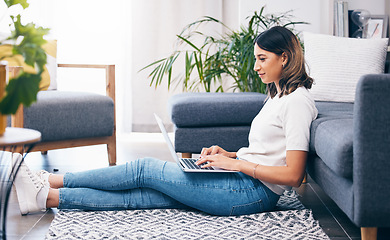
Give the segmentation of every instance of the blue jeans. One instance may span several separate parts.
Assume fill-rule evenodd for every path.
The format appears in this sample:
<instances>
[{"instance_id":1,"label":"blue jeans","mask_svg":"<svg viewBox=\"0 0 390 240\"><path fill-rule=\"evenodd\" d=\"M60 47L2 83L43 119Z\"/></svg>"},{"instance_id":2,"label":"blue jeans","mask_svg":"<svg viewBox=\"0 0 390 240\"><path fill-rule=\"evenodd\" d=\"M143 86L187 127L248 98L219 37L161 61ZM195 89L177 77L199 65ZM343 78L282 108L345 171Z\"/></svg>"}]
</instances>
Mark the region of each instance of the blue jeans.
<instances>
[{"instance_id":1,"label":"blue jeans","mask_svg":"<svg viewBox=\"0 0 390 240\"><path fill-rule=\"evenodd\" d=\"M110 210L174 208L179 209L196 209L214 215L239 215L257 213L272 210L280 197L270 190L259 181L242 173L185 173L174 163L151 158L145 158L129 162L123 165L116 166L76 173L67 173L64 177L64 188L60 188L59 203L58 209Z\"/></svg>"}]
</instances>

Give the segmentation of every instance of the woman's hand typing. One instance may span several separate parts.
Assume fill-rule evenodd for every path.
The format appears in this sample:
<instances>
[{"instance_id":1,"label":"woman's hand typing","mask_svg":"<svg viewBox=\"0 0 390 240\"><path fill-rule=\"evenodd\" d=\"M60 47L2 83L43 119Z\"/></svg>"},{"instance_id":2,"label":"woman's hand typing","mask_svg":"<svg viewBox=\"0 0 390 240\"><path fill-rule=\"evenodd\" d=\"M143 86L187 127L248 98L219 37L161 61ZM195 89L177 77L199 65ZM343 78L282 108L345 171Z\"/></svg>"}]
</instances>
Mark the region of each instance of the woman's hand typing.
<instances>
[{"instance_id":1,"label":"woman's hand typing","mask_svg":"<svg viewBox=\"0 0 390 240\"><path fill-rule=\"evenodd\" d=\"M222 148L218 146L215 145L208 148L203 148L200 155L201 158L210 155L220 155L231 158L236 158L236 153L234 152L228 152Z\"/></svg>"},{"instance_id":2,"label":"woman's hand typing","mask_svg":"<svg viewBox=\"0 0 390 240\"><path fill-rule=\"evenodd\" d=\"M219 154L214 154L216 155L207 155L201 158L195 163L199 165L203 164L201 168L212 167L218 167L223 169L228 170L240 171L239 166L241 161L237 159L224 156Z\"/></svg>"},{"instance_id":3,"label":"woman's hand typing","mask_svg":"<svg viewBox=\"0 0 390 240\"><path fill-rule=\"evenodd\" d=\"M209 148L203 148L200 157L199 161L197 161L197 164L200 165L206 163L205 165L202 165L202 168L211 167L211 166L216 167L222 168L222 169L239 171L239 162L241 162L236 159L236 153L234 152L229 152L218 146L213 146Z\"/></svg>"}]
</instances>

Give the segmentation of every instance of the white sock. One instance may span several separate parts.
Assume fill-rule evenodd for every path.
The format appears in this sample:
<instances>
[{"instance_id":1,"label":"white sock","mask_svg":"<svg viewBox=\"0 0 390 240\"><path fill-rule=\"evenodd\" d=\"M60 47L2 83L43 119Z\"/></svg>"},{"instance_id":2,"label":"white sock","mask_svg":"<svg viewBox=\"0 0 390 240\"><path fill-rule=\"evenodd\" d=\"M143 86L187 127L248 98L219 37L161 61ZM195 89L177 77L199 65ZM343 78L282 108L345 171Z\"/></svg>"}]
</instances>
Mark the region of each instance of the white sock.
<instances>
[{"instance_id":1,"label":"white sock","mask_svg":"<svg viewBox=\"0 0 390 240\"><path fill-rule=\"evenodd\" d=\"M46 209L46 204L48 196L49 191L49 187L48 186L44 186L38 193L36 198L37 202L39 208L44 209Z\"/></svg>"}]
</instances>

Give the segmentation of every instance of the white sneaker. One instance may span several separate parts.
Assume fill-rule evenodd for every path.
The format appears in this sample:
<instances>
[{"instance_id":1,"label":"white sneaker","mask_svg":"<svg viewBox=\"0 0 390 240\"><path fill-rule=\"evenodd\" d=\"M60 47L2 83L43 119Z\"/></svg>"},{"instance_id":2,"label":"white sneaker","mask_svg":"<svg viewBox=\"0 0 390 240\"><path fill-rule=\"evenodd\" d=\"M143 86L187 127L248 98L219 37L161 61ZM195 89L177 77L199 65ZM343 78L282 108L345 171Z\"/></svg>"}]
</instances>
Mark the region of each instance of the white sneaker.
<instances>
[{"instance_id":1,"label":"white sneaker","mask_svg":"<svg viewBox=\"0 0 390 240\"><path fill-rule=\"evenodd\" d=\"M40 171L34 173L43 181L44 184L50 188L49 177L52 173L50 173L44 170L40 170Z\"/></svg>"},{"instance_id":2,"label":"white sneaker","mask_svg":"<svg viewBox=\"0 0 390 240\"><path fill-rule=\"evenodd\" d=\"M42 211L46 209L46 200L48 195L49 189L44 183L36 174L32 173L25 163L22 162L19 169L14 181L14 186L15 186L21 214L24 215L30 213ZM13 162L20 163L22 157L21 155L17 155L13 157Z\"/></svg>"}]
</instances>

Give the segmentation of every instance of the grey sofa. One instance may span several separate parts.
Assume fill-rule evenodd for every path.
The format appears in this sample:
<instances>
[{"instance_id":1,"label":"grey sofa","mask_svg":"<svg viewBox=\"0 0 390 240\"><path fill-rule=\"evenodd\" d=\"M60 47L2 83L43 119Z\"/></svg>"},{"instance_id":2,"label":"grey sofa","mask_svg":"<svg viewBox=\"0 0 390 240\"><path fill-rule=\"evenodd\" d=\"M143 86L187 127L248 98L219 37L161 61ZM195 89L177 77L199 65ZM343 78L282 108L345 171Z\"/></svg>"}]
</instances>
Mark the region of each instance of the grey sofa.
<instances>
[{"instance_id":1,"label":"grey sofa","mask_svg":"<svg viewBox=\"0 0 390 240\"><path fill-rule=\"evenodd\" d=\"M377 227L390 227L390 189L388 185L390 178L390 74L381 74L377 75L365 75L359 81L357 86L355 103L325 102L315 102L319 112L318 118L312 123L311 130L310 151L307 166L307 171L311 177L355 224L362 229L362 239L367 235L376 236ZM177 152L184 153L184 156L189 156L193 153L199 153L203 146L219 145L229 151L237 151L240 147L248 145L248 134L251 122L263 105L266 95L255 93L185 93L171 97L169 107L175 128L175 147Z\"/></svg>"}]
</instances>

